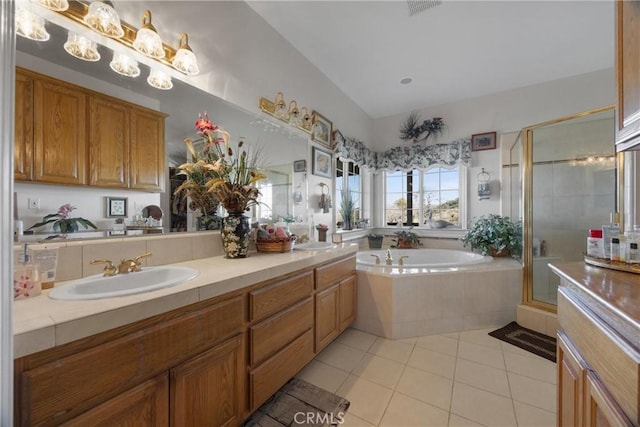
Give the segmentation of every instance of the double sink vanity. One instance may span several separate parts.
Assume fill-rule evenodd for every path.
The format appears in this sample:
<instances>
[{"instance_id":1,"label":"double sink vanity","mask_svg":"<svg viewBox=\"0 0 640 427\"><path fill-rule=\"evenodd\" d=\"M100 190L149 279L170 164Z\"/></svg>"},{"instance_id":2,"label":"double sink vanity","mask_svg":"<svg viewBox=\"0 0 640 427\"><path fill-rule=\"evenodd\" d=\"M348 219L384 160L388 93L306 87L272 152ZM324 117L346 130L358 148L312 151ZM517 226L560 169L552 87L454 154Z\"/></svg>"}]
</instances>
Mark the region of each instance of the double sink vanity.
<instances>
[{"instance_id":1,"label":"double sink vanity","mask_svg":"<svg viewBox=\"0 0 640 427\"><path fill-rule=\"evenodd\" d=\"M279 254L252 253L247 259L226 259L221 255L153 267L115 277L94 277L59 285L37 297L15 302L14 307L14 329L16 333L15 376L15 425L106 425L128 423L139 425L238 425L254 411L355 320L356 302L355 245L344 244L330 250L296 251ZM135 294L114 297L108 286L114 283L123 290L139 287ZM55 295L61 289L68 289L67 295ZM159 285L157 290L149 291L145 286ZM90 299L82 299L89 291Z\"/></svg>"}]
</instances>

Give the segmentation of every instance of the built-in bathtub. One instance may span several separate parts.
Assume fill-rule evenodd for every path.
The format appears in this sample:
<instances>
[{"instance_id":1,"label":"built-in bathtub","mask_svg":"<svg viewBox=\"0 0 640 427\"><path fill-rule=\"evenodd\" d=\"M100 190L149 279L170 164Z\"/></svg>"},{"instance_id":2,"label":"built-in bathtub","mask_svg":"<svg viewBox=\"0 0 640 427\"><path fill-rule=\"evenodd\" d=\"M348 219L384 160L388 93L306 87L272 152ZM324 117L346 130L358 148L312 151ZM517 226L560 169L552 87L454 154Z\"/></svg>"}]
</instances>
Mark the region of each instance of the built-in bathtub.
<instances>
[{"instance_id":1,"label":"built-in bathtub","mask_svg":"<svg viewBox=\"0 0 640 427\"><path fill-rule=\"evenodd\" d=\"M401 250L391 249L392 266L386 265L387 250L363 251L357 253L358 299L358 313L354 328L392 339L396 339L502 326L516 319L516 306L522 302L522 266L519 261L509 258L490 258L463 251L439 249L415 249ZM401 256L409 256L403 259L403 266L398 265ZM376 255L380 260L380 264L376 265L376 258L370 255Z\"/></svg>"}]
</instances>

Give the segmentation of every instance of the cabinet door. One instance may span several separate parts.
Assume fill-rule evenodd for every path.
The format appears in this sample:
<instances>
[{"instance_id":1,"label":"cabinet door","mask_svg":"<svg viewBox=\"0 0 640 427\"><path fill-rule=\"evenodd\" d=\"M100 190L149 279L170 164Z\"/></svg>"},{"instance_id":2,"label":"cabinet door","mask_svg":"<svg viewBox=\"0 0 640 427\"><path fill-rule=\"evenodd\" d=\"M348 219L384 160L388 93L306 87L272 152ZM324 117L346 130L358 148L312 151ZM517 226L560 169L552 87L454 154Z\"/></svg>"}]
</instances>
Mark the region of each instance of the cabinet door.
<instances>
[{"instance_id":1,"label":"cabinet door","mask_svg":"<svg viewBox=\"0 0 640 427\"><path fill-rule=\"evenodd\" d=\"M70 86L47 80L36 80L34 86L34 180L42 182L64 184L85 184L86 133L87 121L86 94Z\"/></svg>"},{"instance_id":2,"label":"cabinet door","mask_svg":"<svg viewBox=\"0 0 640 427\"><path fill-rule=\"evenodd\" d=\"M130 157L130 188L148 191L162 191L164 186L165 142L164 137L164 117L144 110L133 109L131 113L131 134Z\"/></svg>"},{"instance_id":3,"label":"cabinet door","mask_svg":"<svg viewBox=\"0 0 640 427\"><path fill-rule=\"evenodd\" d=\"M129 166L129 109L126 105L96 96L90 98L89 155L90 174L89 185L122 188L128 188Z\"/></svg>"},{"instance_id":4,"label":"cabinet door","mask_svg":"<svg viewBox=\"0 0 640 427\"><path fill-rule=\"evenodd\" d=\"M101 426L136 426L145 427L168 426L169 410L169 390L167 374L165 373L143 383L135 387L67 422L61 425L66 427Z\"/></svg>"},{"instance_id":5,"label":"cabinet door","mask_svg":"<svg viewBox=\"0 0 640 427\"><path fill-rule=\"evenodd\" d=\"M357 302L356 297L357 287L356 276L355 274L340 282L339 301L340 299L339 308L339 320L340 332L344 331L356 318Z\"/></svg>"},{"instance_id":6,"label":"cabinet door","mask_svg":"<svg viewBox=\"0 0 640 427\"><path fill-rule=\"evenodd\" d=\"M619 149L625 149L637 144L640 133L640 1L617 1L616 50L616 59L618 95L616 134L616 142Z\"/></svg>"},{"instance_id":7,"label":"cabinet door","mask_svg":"<svg viewBox=\"0 0 640 427\"><path fill-rule=\"evenodd\" d=\"M557 409L558 427L568 427L581 426L583 422L582 413L583 413L585 368L582 360L564 332L558 332L558 348L557 357L558 363L557 367L558 371L558 393L557 397L558 403Z\"/></svg>"},{"instance_id":8,"label":"cabinet door","mask_svg":"<svg viewBox=\"0 0 640 427\"><path fill-rule=\"evenodd\" d=\"M588 371L586 377L586 405L585 410L586 426L591 427L610 427L628 426L630 427L634 425L626 416L610 395L604 386L592 371Z\"/></svg>"},{"instance_id":9,"label":"cabinet door","mask_svg":"<svg viewBox=\"0 0 640 427\"><path fill-rule=\"evenodd\" d=\"M225 426L238 425L244 409L244 399L246 376L243 335L238 335L185 362L170 370L170 416L171 426Z\"/></svg>"},{"instance_id":10,"label":"cabinet door","mask_svg":"<svg viewBox=\"0 0 640 427\"><path fill-rule=\"evenodd\" d=\"M316 322L315 329L315 352L317 353L332 341L339 333L339 283L315 294L315 318Z\"/></svg>"},{"instance_id":11,"label":"cabinet door","mask_svg":"<svg viewBox=\"0 0 640 427\"><path fill-rule=\"evenodd\" d=\"M14 176L16 180L29 180L33 179L32 171L33 161L33 79L17 71L16 75L15 98L15 122L14 157Z\"/></svg>"}]
</instances>

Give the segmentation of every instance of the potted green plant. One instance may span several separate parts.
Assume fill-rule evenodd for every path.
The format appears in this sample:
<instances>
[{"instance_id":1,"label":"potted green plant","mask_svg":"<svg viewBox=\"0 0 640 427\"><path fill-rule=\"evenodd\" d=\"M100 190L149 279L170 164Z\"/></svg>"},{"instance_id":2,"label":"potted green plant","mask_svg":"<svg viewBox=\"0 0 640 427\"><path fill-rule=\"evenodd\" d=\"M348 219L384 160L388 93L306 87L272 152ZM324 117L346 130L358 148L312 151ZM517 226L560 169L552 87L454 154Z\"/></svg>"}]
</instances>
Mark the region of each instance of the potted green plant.
<instances>
[{"instance_id":1,"label":"potted green plant","mask_svg":"<svg viewBox=\"0 0 640 427\"><path fill-rule=\"evenodd\" d=\"M340 210L342 217L342 230L352 230L352 225L353 215L356 208L356 203L351 192L349 191L343 191L341 197L341 205Z\"/></svg>"},{"instance_id":2,"label":"potted green plant","mask_svg":"<svg viewBox=\"0 0 640 427\"><path fill-rule=\"evenodd\" d=\"M394 233L396 237L393 240L394 244L390 247L401 249L408 249L417 248L423 245L420 239L420 236L414 232L406 230L399 230Z\"/></svg>"},{"instance_id":3,"label":"potted green plant","mask_svg":"<svg viewBox=\"0 0 640 427\"><path fill-rule=\"evenodd\" d=\"M467 231L461 239L465 247L469 246L474 251L479 251L482 255L501 256L511 256L515 258L520 258L522 251L522 225L520 221L513 222L509 217L494 214L479 217Z\"/></svg>"},{"instance_id":4,"label":"potted green plant","mask_svg":"<svg viewBox=\"0 0 640 427\"><path fill-rule=\"evenodd\" d=\"M384 236L380 234L371 233L367 235L369 248L372 249L380 249L382 246L382 244Z\"/></svg>"}]
</instances>

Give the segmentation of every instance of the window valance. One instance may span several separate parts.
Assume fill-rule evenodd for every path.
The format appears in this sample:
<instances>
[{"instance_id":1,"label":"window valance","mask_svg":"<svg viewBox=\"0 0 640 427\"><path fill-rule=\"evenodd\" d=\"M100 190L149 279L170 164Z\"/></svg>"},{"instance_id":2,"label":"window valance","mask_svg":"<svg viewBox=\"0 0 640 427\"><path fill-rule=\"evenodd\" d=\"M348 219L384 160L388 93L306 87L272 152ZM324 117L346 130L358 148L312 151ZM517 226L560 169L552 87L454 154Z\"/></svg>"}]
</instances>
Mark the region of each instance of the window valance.
<instances>
[{"instance_id":1,"label":"window valance","mask_svg":"<svg viewBox=\"0 0 640 427\"><path fill-rule=\"evenodd\" d=\"M353 162L358 166L371 169L375 173L385 170L393 171L397 170L408 171L414 168L425 169L432 166L453 166L458 163L469 167L471 159L471 139L460 139L447 144L435 144L427 146L416 145L395 147L381 153L374 152L364 146L364 143L353 138L337 138L335 149L336 154L340 160Z\"/></svg>"}]
</instances>

